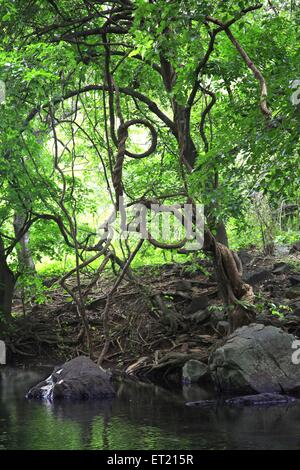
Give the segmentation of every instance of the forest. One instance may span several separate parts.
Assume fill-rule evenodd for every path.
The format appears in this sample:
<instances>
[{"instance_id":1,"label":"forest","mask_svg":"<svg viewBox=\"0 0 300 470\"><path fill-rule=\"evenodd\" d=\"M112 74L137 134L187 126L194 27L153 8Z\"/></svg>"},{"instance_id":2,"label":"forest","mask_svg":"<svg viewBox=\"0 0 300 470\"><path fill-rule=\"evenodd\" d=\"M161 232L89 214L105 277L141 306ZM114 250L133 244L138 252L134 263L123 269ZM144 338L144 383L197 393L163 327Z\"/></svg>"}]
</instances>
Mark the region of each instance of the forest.
<instances>
[{"instance_id":1,"label":"forest","mask_svg":"<svg viewBox=\"0 0 300 470\"><path fill-rule=\"evenodd\" d=\"M8 366L34 368L83 360L93 372L92 362L113 375L114 387L127 387L130 398L141 393L141 403L150 400L152 383L167 387L160 397L171 410L168 400L173 400L176 411L163 438L153 431L148 445L140 436L131 437L142 448L178 447L167 436L183 417L172 392L183 384L187 405L201 407L210 395L188 393L189 384L213 384L218 396L231 393L224 406L235 406L234 397L252 396L251 403L279 400L263 394L279 394L283 402L291 405L300 389L300 232L300 186L299 143L300 119L299 0L56 0L0 0L0 340L4 341ZM185 440L179 435L181 448L209 448L210 444L197 443L192 432ZM113 445L136 449L124 432L124 442L117 439ZM22 448L26 440L21 434L6 445ZM244 447L236 436L222 445L227 448ZM143 408L138 405L137 411L130 409L131 422L139 419ZM288 444L279 440L272 445L299 448L299 442ZM52 447L59 446L53 425ZM55 371L52 376L54 389L59 374ZM40 397L40 392L33 391L28 398ZM268 428L262 444L268 447ZM75 438L74 448L85 448Z\"/></svg>"}]
</instances>

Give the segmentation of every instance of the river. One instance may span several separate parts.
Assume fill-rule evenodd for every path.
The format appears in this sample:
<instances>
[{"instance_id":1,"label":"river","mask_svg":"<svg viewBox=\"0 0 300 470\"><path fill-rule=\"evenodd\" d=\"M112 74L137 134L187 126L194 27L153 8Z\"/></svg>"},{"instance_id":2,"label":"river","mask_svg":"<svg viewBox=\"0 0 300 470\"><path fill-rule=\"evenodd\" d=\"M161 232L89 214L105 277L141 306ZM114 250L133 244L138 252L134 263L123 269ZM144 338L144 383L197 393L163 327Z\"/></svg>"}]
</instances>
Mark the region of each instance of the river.
<instances>
[{"instance_id":1,"label":"river","mask_svg":"<svg viewBox=\"0 0 300 470\"><path fill-rule=\"evenodd\" d=\"M58 450L71 449L77 450L88 449L119 450L153 450L234 449L300 449L300 405L288 407L271 407L262 409L218 407L211 409L192 408L185 406L185 401L205 398L210 398L208 392L197 387L180 389L174 391L150 384L130 381L116 383L117 397L112 401L104 401L73 403L64 402L53 404L29 401L25 400L25 393L34 384L49 375L49 369L19 369L4 367L0 369L0 449L26 449L37 450L54 449Z\"/></svg>"}]
</instances>

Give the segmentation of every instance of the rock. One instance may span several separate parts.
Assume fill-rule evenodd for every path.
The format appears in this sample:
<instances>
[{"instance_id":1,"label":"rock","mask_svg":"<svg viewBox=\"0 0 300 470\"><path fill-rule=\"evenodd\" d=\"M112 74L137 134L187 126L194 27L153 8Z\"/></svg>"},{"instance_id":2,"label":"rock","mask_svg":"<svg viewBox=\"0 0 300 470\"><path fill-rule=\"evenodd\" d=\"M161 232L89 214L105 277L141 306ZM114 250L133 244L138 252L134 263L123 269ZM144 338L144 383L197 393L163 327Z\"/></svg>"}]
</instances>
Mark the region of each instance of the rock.
<instances>
[{"instance_id":1,"label":"rock","mask_svg":"<svg viewBox=\"0 0 300 470\"><path fill-rule=\"evenodd\" d=\"M278 393L260 393L262 394L249 395L237 397L230 398L225 400L225 404L231 406L271 406L278 405L295 404L297 400L293 397L287 395L283 395Z\"/></svg>"},{"instance_id":2,"label":"rock","mask_svg":"<svg viewBox=\"0 0 300 470\"><path fill-rule=\"evenodd\" d=\"M289 307L293 308L294 310L299 309L300 309L300 300L298 299L294 300L291 300L289 303Z\"/></svg>"},{"instance_id":3,"label":"rock","mask_svg":"<svg viewBox=\"0 0 300 470\"><path fill-rule=\"evenodd\" d=\"M196 383L203 379L207 378L208 376L208 366L205 364L197 360L191 359L184 364L182 371L182 382L185 384Z\"/></svg>"},{"instance_id":4,"label":"rock","mask_svg":"<svg viewBox=\"0 0 300 470\"><path fill-rule=\"evenodd\" d=\"M216 311L211 312L211 322L215 325L217 325L219 321L220 322L225 320L225 312L220 310L221 311L216 310Z\"/></svg>"},{"instance_id":5,"label":"rock","mask_svg":"<svg viewBox=\"0 0 300 470\"><path fill-rule=\"evenodd\" d=\"M272 272L274 273L272 274L281 274L286 273L290 271L290 267L287 263L283 262L279 262L274 264Z\"/></svg>"},{"instance_id":6,"label":"rock","mask_svg":"<svg viewBox=\"0 0 300 470\"><path fill-rule=\"evenodd\" d=\"M6 346L4 341L0 340L0 365L6 365Z\"/></svg>"},{"instance_id":7,"label":"rock","mask_svg":"<svg viewBox=\"0 0 300 470\"><path fill-rule=\"evenodd\" d=\"M290 253L294 253L300 251L300 241L296 242L292 245L290 249Z\"/></svg>"},{"instance_id":8,"label":"rock","mask_svg":"<svg viewBox=\"0 0 300 470\"><path fill-rule=\"evenodd\" d=\"M300 317L294 314L294 313L290 313L286 315L285 315L284 319L287 321L291 322L298 323L300 322Z\"/></svg>"},{"instance_id":9,"label":"rock","mask_svg":"<svg viewBox=\"0 0 300 470\"><path fill-rule=\"evenodd\" d=\"M228 321L220 321L219 323L218 321L216 328L219 333L223 336L225 336L229 333L230 329L230 325Z\"/></svg>"},{"instance_id":10,"label":"rock","mask_svg":"<svg viewBox=\"0 0 300 470\"><path fill-rule=\"evenodd\" d=\"M191 303L189 307L188 308L186 313L191 314L196 312L200 310L205 310L208 305L209 299L207 295L201 295L201 296L193 298Z\"/></svg>"},{"instance_id":11,"label":"rock","mask_svg":"<svg viewBox=\"0 0 300 470\"><path fill-rule=\"evenodd\" d=\"M219 391L237 394L287 392L300 392L300 366L292 363L292 356L293 352L292 345L296 338L276 327L257 324L252 324L238 329L229 337L224 345L213 352L209 360L209 366L213 381Z\"/></svg>"},{"instance_id":12,"label":"rock","mask_svg":"<svg viewBox=\"0 0 300 470\"><path fill-rule=\"evenodd\" d=\"M295 299L300 298L300 286L293 286L289 288L288 288L286 292L286 297L290 299Z\"/></svg>"},{"instance_id":13,"label":"rock","mask_svg":"<svg viewBox=\"0 0 300 470\"><path fill-rule=\"evenodd\" d=\"M205 310L201 310L194 313L190 316L190 319L198 323L203 323L208 320L209 320L211 314L210 313L207 309Z\"/></svg>"},{"instance_id":14,"label":"rock","mask_svg":"<svg viewBox=\"0 0 300 470\"><path fill-rule=\"evenodd\" d=\"M186 406L189 406L194 407L192 406L204 408L216 407L220 402L216 401L218 400L201 400L189 402L186 403Z\"/></svg>"},{"instance_id":15,"label":"rock","mask_svg":"<svg viewBox=\"0 0 300 470\"><path fill-rule=\"evenodd\" d=\"M288 278L292 286L295 286L300 285L300 275L294 274L290 276L288 277L290 278Z\"/></svg>"},{"instance_id":16,"label":"rock","mask_svg":"<svg viewBox=\"0 0 300 470\"><path fill-rule=\"evenodd\" d=\"M81 400L86 399L99 399L113 397L115 393L111 384L111 379L110 374L98 366L91 360L87 357L83 356L79 356L54 369L53 373L48 378L29 390L27 394L27 399L41 399L53 401L59 399Z\"/></svg>"},{"instance_id":17,"label":"rock","mask_svg":"<svg viewBox=\"0 0 300 470\"><path fill-rule=\"evenodd\" d=\"M178 291L188 291L192 289L192 285L191 281L185 280L180 280L176 282L174 286L177 292Z\"/></svg>"},{"instance_id":18,"label":"rock","mask_svg":"<svg viewBox=\"0 0 300 470\"><path fill-rule=\"evenodd\" d=\"M258 270L247 273L244 277L245 281L252 286L259 284L269 279L272 275L271 271L270 271L266 269L258 269Z\"/></svg>"},{"instance_id":19,"label":"rock","mask_svg":"<svg viewBox=\"0 0 300 470\"><path fill-rule=\"evenodd\" d=\"M262 393L253 395L239 396L235 397L224 400L202 400L191 402L186 403L187 406L209 407L219 405L221 404L227 406L246 407L250 406L257 407L278 406L296 404L297 400L296 398L287 395L283 395L278 393Z\"/></svg>"},{"instance_id":20,"label":"rock","mask_svg":"<svg viewBox=\"0 0 300 470\"><path fill-rule=\"evenodd\" d=\"M274 247L274 255L277 257L281 257L285 256L289 254L289 250L290 250L289 246L285 245L277 245L277 243Z\"/></svg>"}]
</instances>

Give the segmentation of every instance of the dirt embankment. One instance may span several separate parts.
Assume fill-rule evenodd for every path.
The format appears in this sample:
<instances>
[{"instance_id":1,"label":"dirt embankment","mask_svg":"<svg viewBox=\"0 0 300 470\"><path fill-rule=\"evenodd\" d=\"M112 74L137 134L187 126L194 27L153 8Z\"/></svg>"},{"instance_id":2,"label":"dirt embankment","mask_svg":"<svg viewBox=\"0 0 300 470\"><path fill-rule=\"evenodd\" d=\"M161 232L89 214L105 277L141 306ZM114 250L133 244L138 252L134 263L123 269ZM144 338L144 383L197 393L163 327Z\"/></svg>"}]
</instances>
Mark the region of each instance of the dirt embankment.
<instances>
[{"instance_id":1,"label":"dirt embankment","mask_svg":"<svg viewBox=\"0 0 300 470\"><path fill-rule=\"evenodd\" d=\"M115 294L111 305L109 318L110 344L104 365L131 374L152 378L157 376L178 379L182 365L191 358L207 362L210 351L223 341L228 332L227 317L219 295L210 260L200 260L196 263L176 264L145 267L134 272L134 279L125 280ZM14 309L16 318L14 327L7 335L10 359L19 364L57 363L81 354L87 354L84 331L75 306L61 289L49 288L47 303L40 305L27 305L25 317L17 298ZM275 325L295 334L300 335L300 255L298 251L290 255L286 249L284 255L281 251L276 257L266 257L255 251L242 251L240 255L244 266L244 277L254 288L256 294L257 322ZM87 313L96 358L101 352L105 341L101 316L112 279L110 275L93 287L87 306Z\"/></svg>"}]
</instances>

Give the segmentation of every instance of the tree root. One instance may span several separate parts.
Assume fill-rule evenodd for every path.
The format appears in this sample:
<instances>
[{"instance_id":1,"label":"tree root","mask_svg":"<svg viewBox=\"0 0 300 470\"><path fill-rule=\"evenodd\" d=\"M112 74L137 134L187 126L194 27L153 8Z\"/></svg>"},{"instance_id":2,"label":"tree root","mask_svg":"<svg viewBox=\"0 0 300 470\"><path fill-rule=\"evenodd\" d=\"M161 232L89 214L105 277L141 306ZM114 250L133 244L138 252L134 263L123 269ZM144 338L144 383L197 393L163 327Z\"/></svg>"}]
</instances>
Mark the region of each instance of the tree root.
<instances>
[{"instance_id":1,"label":"tree root","mask_svg":"<svg viewBox=\"0 0 300 470\"><path fill-rule=\"evenodd\" d=\"M254 295L252 287L242 280L242 264L237 254L222 244L216 241L210 232L206 231L205 249L213 254L215 269L220 291L224 302L228 312L228 316L230 324L230 333L237 328L249 324L255 320L256 314L254 304Z\"/></svg>"}]
</instances>

